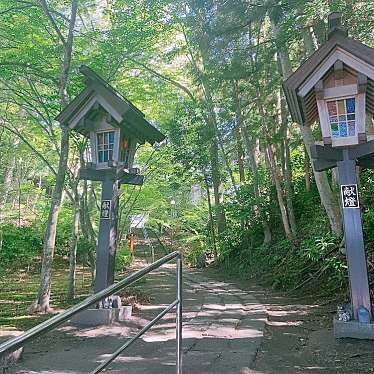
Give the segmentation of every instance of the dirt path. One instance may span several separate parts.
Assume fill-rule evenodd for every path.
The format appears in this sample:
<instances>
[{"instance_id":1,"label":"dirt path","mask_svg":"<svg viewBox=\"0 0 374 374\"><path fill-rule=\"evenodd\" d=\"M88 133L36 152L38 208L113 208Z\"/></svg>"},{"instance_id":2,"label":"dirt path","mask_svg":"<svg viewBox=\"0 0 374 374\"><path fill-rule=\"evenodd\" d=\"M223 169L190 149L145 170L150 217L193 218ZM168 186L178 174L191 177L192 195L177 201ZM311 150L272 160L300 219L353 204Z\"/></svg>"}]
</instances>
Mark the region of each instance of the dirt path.
<instances>
[{"instance_id":1,"label":"dirt path","mask_svg":"<svg viewBox=\"0 0 374 374\"><path fill-rule=\"evenodd\" d=\"M183 346L184 374L279 374L334 373L349 374L374 373L374 342L347 339L335 341L332 331L332 317L335 310L335 304L320 305L307 299L286 297L258 286L254 282L228 278L223 271L184 269L184 337ZM141 306L132 319L123 324L81 330L68 325L25 347L24 359L10 372L20 374L81 374L88 373L111 353L142 327L175 298L175 267L163 267L135 286L150 298L150 303ZM121 373L138 374L143 373L162 374L175 373L175 315L169 314L152 330L114 362L106 371L114 374ZM145 266L142 258L134 267Z\"/></svg>"},{"instance_id":2,"label":"dirt path","mask_svg":"<svg viewBox=\"0 0 374 374\"><path fill-rule=\"evenodd\" d=\"M244 292L233 284L208 278L200 271L186 269L184 273L183 358L184 374L207 373L205 374L252 373L250 368L255 360L262 340L265 321L264 306L259 303L254 292ZM23 360L10 372L22 374L79 374L88 373L112 352L149 321L175 298L175 267L166 266L156 271L137 287L151 298L151 303L140 307L133 319L123 324L87 329L79 329L68 325L25 347ZM114 362L106 371L114 374L121 373L138 374L142 373L163 374L175 373L175 314L169 314L153 329Z\"/></svg>"},{"instance_id":3,"label":"dirt path","mask_svg":"<svg viewBox=\"0 0 374 374\"><path fill-rule=\"evenodd\" d=\"M231 282L245 291L257 292L255 297L266 307L266 322L264 332L264 338L261 343L256 358L251 367L251 373L262 374L304 374L308 373L349 374L374 373L374 341L349 339L341 339L337 340L333 337L332 318L336 308L335 303L323 303L319 304L309 298L291 298L269 290L265 291L255 286L253 282L222 277L222 272L213 271L207 271L211 277Z\"/></svg>"}]
</instances>

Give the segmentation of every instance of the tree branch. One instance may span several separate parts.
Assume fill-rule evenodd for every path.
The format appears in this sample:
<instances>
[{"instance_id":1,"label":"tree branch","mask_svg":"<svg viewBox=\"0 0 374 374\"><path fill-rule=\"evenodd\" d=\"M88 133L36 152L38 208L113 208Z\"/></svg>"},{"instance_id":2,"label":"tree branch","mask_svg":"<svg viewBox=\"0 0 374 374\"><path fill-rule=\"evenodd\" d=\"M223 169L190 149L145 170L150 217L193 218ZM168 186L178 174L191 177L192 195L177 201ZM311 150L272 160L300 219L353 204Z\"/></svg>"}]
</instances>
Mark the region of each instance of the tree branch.
<instances>
[{"instance_id":1,"label":"tree branch","mask_svg":"<svg viewBox=\"0 0 374 374\"><path fill-rule=\"evenodd\" d=\"M60 85L59 94L62 107L65 107L68 103L67 90L67 86L70 68L71 64L71 60L73 44L74 29L76 20L78 5L78 0L73 0L71 10L71 17L68 34L67 40L65 46L64 54L63 63L60 80ZM40 1L46 1L42 0Z\"/></svg>"},{"instance_id":2,"label":"tree branch","mask_svg":"<svg viewBox=\"0 0 374 374\"><path fill-rule=\"evenodd\" d=\"M132 58L128 56L126 56L122 59L126 59L132 62L138 66L151 73L161 79L171 84L185 92L192 101L196 102L196 99L191 91L185 86L171 78L167 76L156 71L145 64ZM112 78L115 73L115 71L110 78L108 79ZM119 68L117 67L116 71Z\"/></svg>"},{"instance_id":3,"label":"tree branch","mask_svg":"<svg viewBox=\"0 0 374 374\"><path fill-rule=\"evenodd\" d=\"M3 118L2 119L1 127L10 132L14 135L18 137L29 149L43 161L51 172L56 176L57 174L56 170L53 167L48 160L44 157L42 153L41 153L23 136L19 131L12 127L5 125L5 123L3 123L7 120Z\"/></svg>"},{"instance_id":4,"label":"tree branch","mask_svg":"<svg viewBox=\"0 0 374 374\"><path fill-rule=\"evenodd\" d=\"M39 0L41 6L44 12L49 20L51 24L58 36L64 46L66 46L66 43L65 39L62 34L50 11L49 10L46 0Z\"/></svg>"}]
</instances>

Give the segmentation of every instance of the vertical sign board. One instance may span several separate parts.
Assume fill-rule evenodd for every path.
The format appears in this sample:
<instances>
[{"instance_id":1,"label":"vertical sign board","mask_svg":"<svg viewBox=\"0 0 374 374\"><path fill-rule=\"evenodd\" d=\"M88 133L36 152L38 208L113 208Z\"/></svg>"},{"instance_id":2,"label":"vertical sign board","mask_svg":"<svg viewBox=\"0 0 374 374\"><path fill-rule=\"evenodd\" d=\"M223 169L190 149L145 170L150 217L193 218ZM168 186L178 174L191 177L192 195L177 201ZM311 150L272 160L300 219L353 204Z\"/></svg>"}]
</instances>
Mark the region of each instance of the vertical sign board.
<instances>
[{"instance_id":1,"label":"vertical sign board","mask_svg":"<svg viewBox=\"0 0 374 374\"><path fill-rule=\"evenodd\" d=\"M348 184L346 185L341 185L341 194L342 204L343 208L358 208L360 207L359 203L359 199L358 192L357 184Z\"/></svg>"},{"instance_id":2,"label":"vertical sign board","mask_svg":"<svg viewBox=\"0 0 374 374\"><path fill-rule=\"evenodd\" d=\"M110 200L102 200L101 203L100 215L100 219L110 219L111 217L111 207L112 201Z\"/></svg>"}]
</instances>

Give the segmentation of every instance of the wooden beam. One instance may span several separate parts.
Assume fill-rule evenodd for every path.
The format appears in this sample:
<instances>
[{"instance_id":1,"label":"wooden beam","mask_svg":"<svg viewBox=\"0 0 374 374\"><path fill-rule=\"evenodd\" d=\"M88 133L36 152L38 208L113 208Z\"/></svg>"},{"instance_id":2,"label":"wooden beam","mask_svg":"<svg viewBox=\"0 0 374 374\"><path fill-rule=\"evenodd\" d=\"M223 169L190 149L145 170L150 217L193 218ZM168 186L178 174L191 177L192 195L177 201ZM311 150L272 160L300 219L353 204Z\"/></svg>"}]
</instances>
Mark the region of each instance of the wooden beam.
<instances>
[{"instance_id":1,"label":"wooden beam","mask_svg":"<svg viewBox=\"0 0 374 374\"><path fill-rule=\"evenodd\" d=\"M323 100L324 98L324 92L323 81L321 80L319 80L315 86L314 88L315 94L315 98L318 100Z\"/></svg>"},{"instance_id":2,"label":"wooden beam","mask_svg":"<svg viewBox=\"0 0 374 374\"><path fill-rule=\"evenodd\" d=\"M335 167L337 166L337 162L335 161L319 159L317 160L313 160L313 164L315 171L321 172Z\"/></svg>"},{"instance_id":3,"label":"wooden beam","mask_svg":"<svg viewBox=\"0 0 374 374\"><path fill-rule=\"evenodd\" d=\"M367 89L368 81L368 77L365 75L359 72L357 80L358 89L358 93L365 93Z\"/></svg>"},{"instance_id":4,"label":"wooden beam","mask_svg":"<svg viewBox=\"0 0 374 374\"><path fill-rule=\"evenodd\" d=\"M353 147L348 150L350 159L358 159L369 155L374 154L374 140L372 140L365 143L360 144Z\"/></svg>"},{"instance_id":5,"label":"wooden beam","mask_svg":"<svg viewBox=\"0 0 374 374\"><path fill-rule=\"evenodd\" d=\"M140 186L143 185L144 181L144 175L126 173L125 174L120 180L120 183L123 184L136 185Z\"/></svg>"},{"instance_id":6,"label":"wooden beam","mask_svg":"<svg viewBox=\"0 0 374 374\"><path fill-rule=\"evenodd\" d=\"M335 81L336 80L343 80L344 75L343 66L343 62L341 60L337 60L334 64Z\"/></svg>"},{"instance_id":7,"label":"wooden beam","mask_svg":"<svg viewBox=\"0 0 374 374\"><path fill-rule=\"evenodd\" d=\"M359 159L357 163L359 166L365 169L374 169L374 158L372 155L371 157L367 157Z\"/></svg>"},{"instance_id":8,"label":"wooden beam","mask_svg":"<svg viewBox=\"0 0 374 374\"><path fill-rule=\"evenodd\" d=\"M332 146L323 146L315 144L310 146L311 156L313 159L320 160L339 161L343 160L343 153L341 149L330 147Z\"/></svg>"},{"instance_id":9,"label":"wooden beam","mask_svg":"<svg viewBox=\"0 0 374 374\"><path fill-rule=\"evenodd\" d=\"M86 168L81 168L79 172L79 179L86 180L99 181L114 180L116 175L116 171L114 168L97 170L93 168L88 167Z\"/></svg>"},{"instance_id":10,"label":"wooden beam","mask_svg":"<svg viewBox=\"0 0 374 374\"><path fill-rule=\"evenodd\" d=\"M106 181L110 180L114 181L118 180L122 184L139 185L143 185L144 181L144 177L145 176L133 173L129 173L123 170L113 167L106 169L101 169L97 170L92 167L87 167L85 168L81 168L79 172L79 179L85 180L102 181Z\"/></svg>"}]
</instances>

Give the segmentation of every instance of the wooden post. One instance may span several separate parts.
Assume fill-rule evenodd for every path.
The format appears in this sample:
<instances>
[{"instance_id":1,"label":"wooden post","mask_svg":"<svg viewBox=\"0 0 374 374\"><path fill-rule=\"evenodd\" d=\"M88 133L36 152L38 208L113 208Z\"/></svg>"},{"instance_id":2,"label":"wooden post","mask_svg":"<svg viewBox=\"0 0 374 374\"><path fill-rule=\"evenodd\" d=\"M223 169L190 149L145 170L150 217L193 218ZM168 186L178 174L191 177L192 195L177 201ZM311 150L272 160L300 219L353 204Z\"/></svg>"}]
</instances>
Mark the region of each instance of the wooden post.
<instances>
[{"instance_id":1,"label":"wooden post","mask_svg":"<svg viewBox=\"0 0 374 374\"><path fill-rule=\"evenodd\" d=\"M349 159L349 153L346 148L343 152L343 160L337 162L340 182L343 207L344 227L346 251L348 267L353 315L354 320L358 320L358 310L363 307L369 312L369 321L372 321L372 314L369 290L366 258L365 253L362 224L361 211L359 207L358 193L357 185L356 168L356 164L355 160ZM357 198L355 205L353 199L351 207L348 200L343 200L350 197ZM345 189L348 192L344 193Z\"/></svg>"},{"instance_id":2,"label":"wooden post","mask_svg":"<svg viewBox=\"0 0 374 374\"><path fill-rule=\"evenodd\" d=\"M118 212L119 190L120 182L108 178L102 182L102 190L100 216L100 220L98 240L96 260L96 275L94 289L96 293L104 289L114 283L115 262L115 258L117 246L117 234Z\"/></svg>"}]
</instances>

